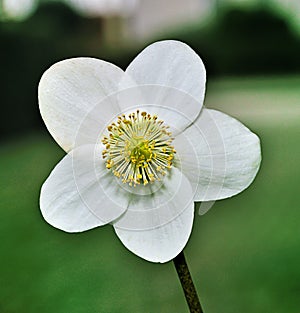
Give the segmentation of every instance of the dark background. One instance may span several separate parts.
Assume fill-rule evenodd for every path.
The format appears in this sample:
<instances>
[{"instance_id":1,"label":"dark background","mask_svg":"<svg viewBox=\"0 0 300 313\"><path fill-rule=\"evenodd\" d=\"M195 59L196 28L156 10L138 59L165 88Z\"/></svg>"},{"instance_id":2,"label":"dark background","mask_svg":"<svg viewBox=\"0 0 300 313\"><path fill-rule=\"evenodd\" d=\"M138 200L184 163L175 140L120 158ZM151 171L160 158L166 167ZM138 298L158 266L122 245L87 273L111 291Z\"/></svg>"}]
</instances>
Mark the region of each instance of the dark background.
<instances>
[{"instance_id":1,"label":"dark background","mask_svg":"<svg viewBox=\"0 0 300 313\"><path fill-rule=\"evenodd\" d=\"M194 25L167 32L143 43L122 46L121 53L119 47L123 43L108 44L105 37L105 18L88 18L78 14L65 4L57 2L51 3L42 3L29 18L21 22L9 21L1 21L0 26L0 38L1 100L0 138L10 135L15 135L41 126L41 121L37 107L37 86L42 73L52 64L63 59L78 56L91 56L101 58L116 64L124 69L138 52L147 44L160 39L168 39L173 38L187 43L202 57L207 68L209 78L228 75L266 75L300 73L300 39L290 28L287 20L277 12L277 14L267 6L258 6L251 9L225 7L204 26Z\"/></svg>"}]
</instances>

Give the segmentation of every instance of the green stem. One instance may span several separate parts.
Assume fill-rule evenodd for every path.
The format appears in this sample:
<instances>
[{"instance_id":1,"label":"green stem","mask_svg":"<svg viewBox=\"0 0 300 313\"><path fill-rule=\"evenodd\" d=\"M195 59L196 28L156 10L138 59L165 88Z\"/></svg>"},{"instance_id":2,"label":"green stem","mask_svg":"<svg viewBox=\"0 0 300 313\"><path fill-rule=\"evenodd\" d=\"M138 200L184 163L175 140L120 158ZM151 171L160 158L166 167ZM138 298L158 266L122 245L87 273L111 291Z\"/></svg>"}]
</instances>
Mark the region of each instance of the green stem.
<instances>
[{"instance_id":1,"label":"green stem","mask_svg":"<svg viewBox=\"0 0 300 313\"><path fill-rule=\"evenodd\" d=\"M173 259L174 264L184 292L187 303L189 307L190 313L203 313L197 293L190 273L185 258L183 251Z\"/></svg>"}]
</instances>

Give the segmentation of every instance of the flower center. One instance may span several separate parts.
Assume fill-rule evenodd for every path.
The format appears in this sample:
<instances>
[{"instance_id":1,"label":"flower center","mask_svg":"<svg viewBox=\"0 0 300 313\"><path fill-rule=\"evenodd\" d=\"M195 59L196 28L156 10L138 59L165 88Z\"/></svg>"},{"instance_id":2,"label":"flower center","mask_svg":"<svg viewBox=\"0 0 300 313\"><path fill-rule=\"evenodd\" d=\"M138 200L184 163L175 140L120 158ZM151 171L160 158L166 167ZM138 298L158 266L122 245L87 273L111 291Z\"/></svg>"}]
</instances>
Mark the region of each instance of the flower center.
<instances>
[{"instance_id":1,"label":"flower center","mask_svg":"<svg viewBox=\"0 0 300 313\"><path fill-rule=\"evenodd\" d=\"M160 180L166 174L166 170L170 170L172 166L172 161L176 152L174 148L171 144L173 139L168 129L169 127L165 125L163 121L158 119L156 115L151 115L145 112L137 111L126 116L125 114L118 117L117 122L112 124L107 127L109 134L103 137L102 142L106 147L102 154L103 158L106 159L106 168L112 171L114 175L122 179L122 183L128 183L131 187L141 183L145 185L156 180Z\"/></svg>"}]
</instances>

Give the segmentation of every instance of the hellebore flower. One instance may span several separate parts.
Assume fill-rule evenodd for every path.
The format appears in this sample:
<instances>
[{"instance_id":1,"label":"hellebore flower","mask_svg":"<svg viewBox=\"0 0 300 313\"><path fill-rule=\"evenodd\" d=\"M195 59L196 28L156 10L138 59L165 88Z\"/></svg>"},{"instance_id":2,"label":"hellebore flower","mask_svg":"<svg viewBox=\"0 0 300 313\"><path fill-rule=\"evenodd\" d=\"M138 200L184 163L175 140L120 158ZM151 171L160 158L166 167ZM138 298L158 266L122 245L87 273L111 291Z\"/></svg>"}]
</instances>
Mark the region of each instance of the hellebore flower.
<instances>
[{"instance_id":1,"label":"hellebore flower","mask_svg":"<svg viewBox=\"0 0 300 313\"><path fill-rule=\"evenodd\" d=\"M55 227L68 232L79 232L110 223L121 241L128 249L140 257L153 262L167 262L180 253L188 241L192 228L194 213L194 202L213 201L230 197L247 188L256 176L261 158L259 138L237 120L217 111L202 107L204 98L206 76L204 66L199 56L186 44L176 41L161 41L150 45L137 56L125 71L110 63L92 58L76 58L64 60L55 64L44 73L39 84L39 104L42 117L51 135L67 154L57 165L42 186L40 200L41 211L46 221Z\"/></svg>"}]
</instances>

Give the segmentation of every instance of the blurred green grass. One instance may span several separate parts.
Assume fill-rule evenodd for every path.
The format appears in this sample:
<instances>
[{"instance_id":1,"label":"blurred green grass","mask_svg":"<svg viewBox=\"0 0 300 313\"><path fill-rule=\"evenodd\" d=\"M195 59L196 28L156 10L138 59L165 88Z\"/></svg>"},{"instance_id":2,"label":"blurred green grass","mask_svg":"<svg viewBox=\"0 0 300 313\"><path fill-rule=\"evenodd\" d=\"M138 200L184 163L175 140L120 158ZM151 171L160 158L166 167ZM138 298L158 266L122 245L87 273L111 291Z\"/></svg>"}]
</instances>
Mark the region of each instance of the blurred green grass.
<instances>
[{"instance_id":1,"label":"blurred green grass","mask_svg":"<svg viewBox=\"0 0 300 313\"><path fill-rule=\"evenodd\" d=\"M199 217L196 210L193 232L185 251L204 309L206 313L263 313L268 312L283 313L299 313L300 301L300 209L300 179L299 110L294 101L300 98L299 78L283 79L224 79L212 82L208 87L206 105L232 113L259 135L262 143L263 160L261 169L254 183L243 193L230 199L217 202L207 214ZM0 221L0 313L45 313L144 312L148 313L167 312L188 312L172 263L154 264L139 259L124 248L115 235L110 225L79 234L68 234L51 227L43 220L38 208L39 188L51 170L64 154L47 133L21 137L2 144L0 150L1 200ZM265 110L253 115L265 102L266 98L270 102L265 106L272 111ZM254 99L252 104L248 104L249 99ZM282 104L277 98L286 100Z\"/></svg>"}]
</instances>

